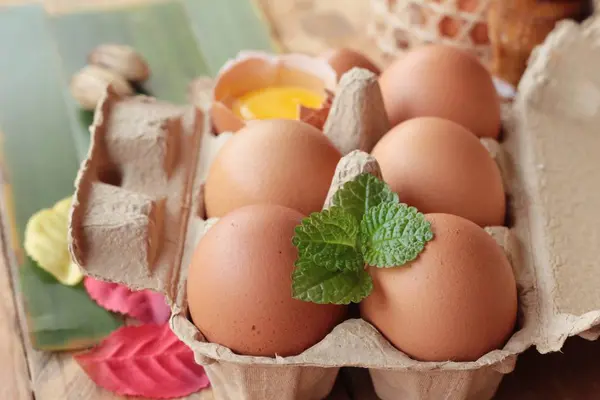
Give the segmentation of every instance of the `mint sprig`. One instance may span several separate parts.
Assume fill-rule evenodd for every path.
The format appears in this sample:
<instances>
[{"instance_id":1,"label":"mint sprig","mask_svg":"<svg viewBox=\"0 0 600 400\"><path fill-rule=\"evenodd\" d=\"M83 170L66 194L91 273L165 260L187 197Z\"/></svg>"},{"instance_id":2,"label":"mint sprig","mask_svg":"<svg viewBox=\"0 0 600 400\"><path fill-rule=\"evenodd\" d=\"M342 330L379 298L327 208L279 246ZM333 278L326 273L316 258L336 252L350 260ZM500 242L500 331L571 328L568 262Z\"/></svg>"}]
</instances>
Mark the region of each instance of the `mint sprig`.
<instances>
[{"instance_id":1,"label":"mint sprig","mask_svg":"<svg viewBox=\"0 0 600 400\"><path fill-rule=\"evenodd\" d=\"M398 203L398 195L392 191L387 184L371 174L366 173L361 175L356 179L348 182L344 184L343 188L335 193L333 199L333 204L342 208L350 213L355 217L357 221L361 221L365 213L371 208L383 203L393 202Z\"/></svg>"},{"instance_id":2,"label":"mint sprig","mask_svg":"<svg viewBox=\"0 0 600 400\"><path fill-rule=\"evenodd\" d=\"M330 271L314 263L306 262L296 268L293 273L292 293L293 297L300 300L312 302L320 304L330 303L337 304L348 304L352 302L358 303L369 293L372 291L373 283L371 277L363 267L352 270L344 270Z\"/></svg>"},{"instance_id":3,"label":"mint sprig","mask_svg":"<svg viewBox=\"0 0 600 400\"><path fill-rule=\"evenodd\" d=\"M369 265L381 268L388 268L401 266L417 258L424 249L427 242L433 239L431 225L417 209L399 202L398 196L390 190L389 186L371 174L364 173L343 185L334 195L332 207L306 217L296 229L292 244L298 248L298 257L292 277L292 296L297 299L322 304L326 303L341 304L357 303L369 295L373 288L373 282L364 265Z\"/></svg>"},{"instance_id":4,"label":"mint sprig","mask_svg":"<svg viewBox=\"0 0 600 400\"><path fill-rule=\"evenodd\" d=\"M361 252L366 263L372 266L387 268L403 265L417 258L424 248L426 243L434 237L430 224L420 212L414 207L409 207L405 204L388 202L369 209L361 221L360 234L360 240Z\"/></svg>"},{"instance_id":5,"label":"mint sprig","mask_svg":"<svg viewBox=\"0 0 600 400\"><path fill-rule=\"evenodd\" d=\"M309 217L304 219L301 225L296 227L293 243L298 249L300 262L310 262L331 271L356 270L364 265L362 256L358 253L357 242L360 226L358 221L349 213L340 207L333 207L318 213L314 213Z\"/></svg>"}]
</instances>

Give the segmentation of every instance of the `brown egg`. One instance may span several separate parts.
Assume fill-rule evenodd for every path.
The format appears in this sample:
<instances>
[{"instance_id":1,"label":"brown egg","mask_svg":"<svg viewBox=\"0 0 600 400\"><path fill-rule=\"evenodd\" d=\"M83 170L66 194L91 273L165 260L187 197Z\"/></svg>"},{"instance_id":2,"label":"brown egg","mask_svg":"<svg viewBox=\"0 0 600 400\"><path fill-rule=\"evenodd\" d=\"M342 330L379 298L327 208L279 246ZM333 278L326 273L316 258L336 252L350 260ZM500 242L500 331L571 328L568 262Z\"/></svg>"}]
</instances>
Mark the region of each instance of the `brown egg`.
<instances>
[{"instance_id":1,"label":"brown egg","mask_svg":"<svg viewBox=\"0 0 600 400\"><path fill-rule=\"evenodd\" d=\"M392 126L414 117L431 116L445 118L456 122L464 126L479 137L487 137L498 138L500 131L500 102L490 74L482 64L473 56L461 50L452 47L440 45L430 45L415 49L398 59L383 72L379 80L387 113Z\"/></svg>"},{"instance_id":2,"label":"brown egg","mask_svg":"<svg viewBox=\"0 0 600 400\"><path fill-rule=\"evenodd\" d=\"M399 196L401 201L417 208L424 213L448 213L464 217L482 226L503 225L505 218L506 199L501 176L497 165L485 148L477 138L463 127L451 121L433 117L424 117L410 120L395 127L382 138L373 149L372 154L379 162L384 179Z\"/></svg>"},{"instance_id":3,"label":"brown egg","mask_svg":"<svg viewBox=\"0 0 600 400\"><path fill-rule=\"evenodd\" d=\"M298 251L292 244L294 229L304 216L298 212L285 207L270 205L255 205L240 208L220 219L204 236L196 249L190 266L187 284L187 294L190 313L194 323L210 342L221 344L238 354L260 356L289 356L298 354L322 340L343 318L347 307L334 305L323 305L292 299L291 294L291 276Z\"/></svg>"},{"instance_id":4,"label":"brown egg","mask_svg":"<svg viewBox=\"0 0 600 400\"><path fill-rule=\"evenodd\" d=\"M339 80L342 75L351 69L355 67L366 69L379 76L381 70L368 58L363 54L348 48L340 48L325 53L321 56L327 60L335 71Z\"/></svg>"},{"instance_id":5,"label":"brown egg","mask_svg":"<svg viewBox=\"0 0 600 400\"><path fill-rule=\"evenodd\" d=\"M384 269L369 267L374 283L374 291L360 304L362 317L373 324L393 345L413 358L422 361L474 361L488 352L502 347L513 332L517 315L517 300L516 283L511 266L503 250L488 233L468 220L448 214L430 214L425 217L432 223L434 238L416 260L402 267Z\"/></svg>"},{"instance_id":6,"label":"brown egg","mask_svg":"<svg viewBox=\"0 0 600 400\"><path fill-rule=\"evenodd\" d=\"M321 131L303 122L291 120L266 120L251 122L229 139L217 155L209 171L205 187L205 203L207 215L211 217L220 217L235 209L246 205L263 203L278 204L295 209L306 215L321 210L341 154Z\"/></svg>"}]
</instances>

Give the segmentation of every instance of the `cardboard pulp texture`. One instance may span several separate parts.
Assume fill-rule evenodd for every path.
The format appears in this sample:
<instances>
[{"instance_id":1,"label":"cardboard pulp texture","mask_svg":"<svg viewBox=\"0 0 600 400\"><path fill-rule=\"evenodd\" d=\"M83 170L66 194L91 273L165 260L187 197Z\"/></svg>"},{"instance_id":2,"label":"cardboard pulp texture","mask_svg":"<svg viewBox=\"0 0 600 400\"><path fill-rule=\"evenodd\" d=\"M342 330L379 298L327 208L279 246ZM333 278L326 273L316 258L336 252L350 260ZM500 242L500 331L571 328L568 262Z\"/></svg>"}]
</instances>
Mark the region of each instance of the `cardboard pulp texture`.
<instances>
[{"instance_id":1,"label":"cardboard pulp texture","mask_svg":"<svg viewBox=\"0 0 600 400\"><path fill-rule=\"evenodd\" d=\"M350 319L337 326L327 337L301 354L290 357L254 357L238 355L220 345L208 343L187 317L185 285L187 270L194 247L213 221L203 221L202 184L213 156L229 135L212 135L206 111L211 95L199 95L199 107L176 107L143 97L122 99L109 89L97 111L92 130L92 145L78 175L70 225L70 249L74 259L87 275L108 281L124 283L134 289L148 288L164 292L173 310L170 325L179 338L193 350L197 362L204 365L212 383L215 399L250 400L322 399L330 392L341 366L368 368L379 399L491 399L504 375L513 371L518 354L533 345L541 352L559 351L568 336L577 335L596 340L600 331L593 329L600 321L600 270L596 254L600 239L599 219L600 187L596 171L600 134L600 23L592 19L581 25L564 21L534 53L515 102L506 106L504 118L505 133L501 144L489 139L483 141L501 168L510 204L510 228L496 227L486 228L505 249L516 275L519 299L519 327L502 349L495 350L472 362L418 362L393 347L373 326L360 319ZM382 116L381 97L374 75L358 68L345 75L340 82L324 132L347 155L339 162L326 205L338 186L364 171L379 175L378 164L366 153L389 127L377 117Z\"/></svg>"}]
</instances>

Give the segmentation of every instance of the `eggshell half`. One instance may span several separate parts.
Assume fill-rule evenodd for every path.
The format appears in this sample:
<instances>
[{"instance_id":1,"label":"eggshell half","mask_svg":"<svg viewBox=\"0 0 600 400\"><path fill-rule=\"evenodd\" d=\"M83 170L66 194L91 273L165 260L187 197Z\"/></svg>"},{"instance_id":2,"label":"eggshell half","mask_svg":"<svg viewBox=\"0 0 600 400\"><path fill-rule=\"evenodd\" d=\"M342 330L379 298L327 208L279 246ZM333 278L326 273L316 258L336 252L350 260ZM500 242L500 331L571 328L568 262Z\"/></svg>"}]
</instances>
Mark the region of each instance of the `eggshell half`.
<instances>
[{"instance_id":1,"label":"eggshell half","mask_svg":"<svg viewBox=\"0 0 600 400\"><path fill-rule=\"evenodd\" d=\"M262 52L240 52L236 58L227 62L221 69L216 77L211 112L214 126L218 133L225 132L235 132L245 126L247 121L240 118L231 111L234 101L246 93L266 87L281 86L298 86L319 93L324 93L325 99L320 109L311 109L299 105L299 119L321 129L324 123L336 85L337 80L335 70L323 59L302 54L294 54L274 55Z\"/></svg>"}]
</instances>

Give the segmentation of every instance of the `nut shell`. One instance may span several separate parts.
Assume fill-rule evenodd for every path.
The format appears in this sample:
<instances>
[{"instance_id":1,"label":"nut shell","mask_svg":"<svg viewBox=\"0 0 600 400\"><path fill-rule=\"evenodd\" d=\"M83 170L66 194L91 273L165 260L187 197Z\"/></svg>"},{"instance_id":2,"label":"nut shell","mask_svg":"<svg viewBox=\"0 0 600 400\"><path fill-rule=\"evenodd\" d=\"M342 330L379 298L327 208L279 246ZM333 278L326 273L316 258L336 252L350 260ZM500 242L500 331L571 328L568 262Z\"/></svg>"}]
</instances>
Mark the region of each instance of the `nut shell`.
<instances>
[{"instance_id":1,"label":"nut shell","mask_svg":"<svg viewBox=\"0 0 600 400\"><path fill-rule=\"evenodd\" d=\"M101 100L108 86L111 85L117 94L124 96L129 96L134 94L134 90L130 84L120 75L108 69L94 65L88 65L73 76L70 85L70 89L73 96L84 110L94 110L99 101Z\"/></svg>"},{"instance_id":2,"label":"nut shell","mask_svg":"<svg viewBox=\"0 0 600 400\"><path fill-rule=\"evenodd\" d=\"M112 44L106 44L96 47L89 56L88 60L90 64L101 66L114 72L122 76L127 80L135 82L141 82L147 80L151 74L147 63L139 53L129 46Z\"/></svg>"}]
</instances>

